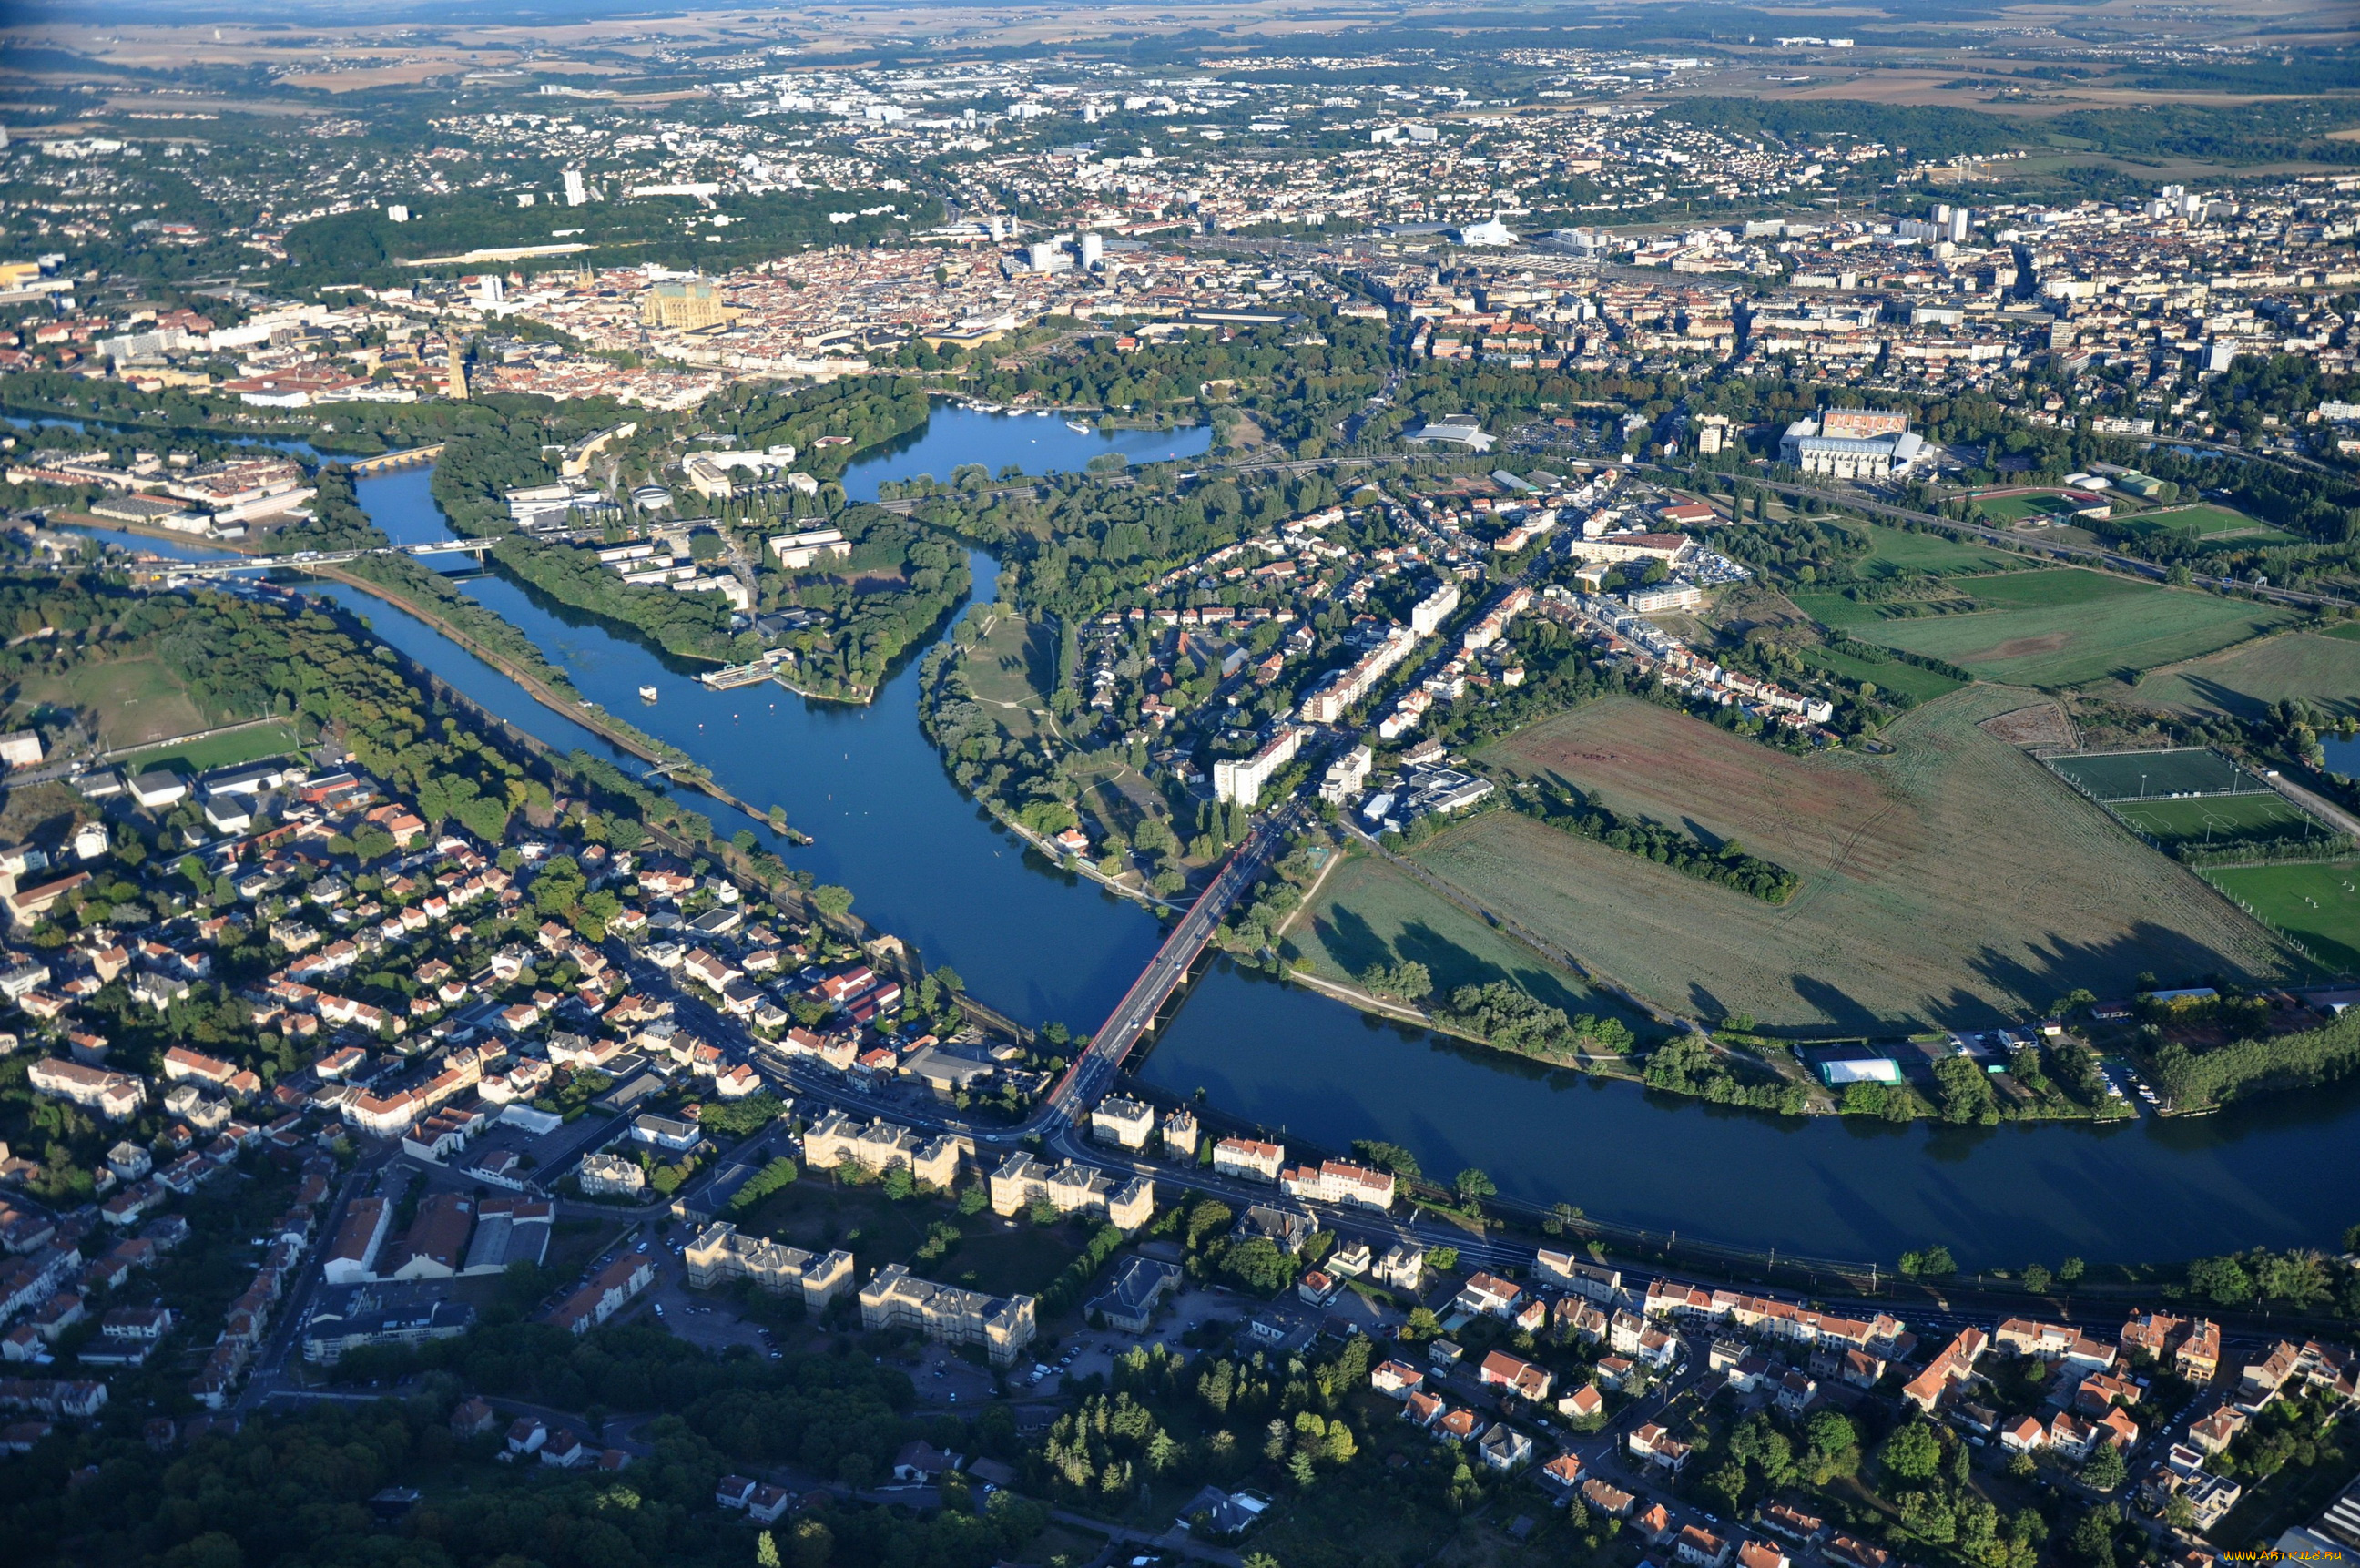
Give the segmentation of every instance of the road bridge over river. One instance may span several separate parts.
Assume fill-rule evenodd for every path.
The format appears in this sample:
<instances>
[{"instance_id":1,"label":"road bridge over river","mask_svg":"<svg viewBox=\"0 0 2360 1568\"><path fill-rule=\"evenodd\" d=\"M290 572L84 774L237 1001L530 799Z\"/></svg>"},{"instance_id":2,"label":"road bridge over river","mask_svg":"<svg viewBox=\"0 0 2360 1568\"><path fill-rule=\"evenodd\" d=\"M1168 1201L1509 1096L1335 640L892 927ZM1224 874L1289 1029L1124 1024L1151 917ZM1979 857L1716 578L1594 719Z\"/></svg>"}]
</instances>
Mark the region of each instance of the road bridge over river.
<instances>
[{"instance_id":1,"label":"road bridge over river","mask_svg":"<svg viewBox=\"0 0 2360 1568\"><path fill-rule=\"evenodd\" d=\"M231 559L173 563L169 570L175 577L234 576L240 573L284 568L309 569L351 563L374 556L404 555L418 558L452 554L470 554L479 559L497 542L490 539L454 540L333 552L302 552L288 554L244 556Z\"/></svg>"},{"instance_id":2,"label":"road bridge over river","mask_svg":"<svg viewBox=\"0 0 2360 1568\"><path fill-rule=\"evenodd\" d=\"M1257 882L1291 829L1292 811L1281 810L1261 820L1171 931L1149 964L1120 1001L1086 1048L1051 1091L1043 1109L1026 1126L1051 1132L1077 1123L1112 1086L1130 1053L1153 1027L1155 1018L1183 983L1226 915Z\"/></svg>"}]
</instances>

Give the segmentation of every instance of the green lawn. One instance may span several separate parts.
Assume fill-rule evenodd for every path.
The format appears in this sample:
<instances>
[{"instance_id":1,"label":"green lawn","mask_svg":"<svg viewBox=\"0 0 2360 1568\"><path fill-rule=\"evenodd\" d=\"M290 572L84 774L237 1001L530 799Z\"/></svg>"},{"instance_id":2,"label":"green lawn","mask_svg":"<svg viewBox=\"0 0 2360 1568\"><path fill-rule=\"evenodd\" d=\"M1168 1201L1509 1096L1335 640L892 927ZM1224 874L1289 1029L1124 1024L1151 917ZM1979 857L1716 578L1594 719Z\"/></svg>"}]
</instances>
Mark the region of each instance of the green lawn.
<instances>
[{"instance_id":1,"label":"green lawn","mask_svg":"<svg viewBox=\"0 0 2360 1568\"><path fill-rule=\"evenodd\" d=\"M17 728L37 707L72 708L92 720L109 749L133 746L204 729L210 721L197 709L178 675L153 657L137 656L119 659L84 659L62 672L40 670L27 676L8 694L10 728Z\"/></svg>"},{"instance_id":2,"label":"green lawn","mask_svg":"<svg viewBox=\"0 0 2360 1568\"><path fill-rule=\"evenodd\" d=\"M1857 681L1872 682L1882 691L1903 693L1920 702L1928 701L1959 688L1961 684L1950 676L1895 659L1874 661L1822 646L1801 652L1806 666Z\"/></svg>"},{"instance_id":3,"label":"green lawn","mask_svg":"<svg viewBox=\"0 0 2360 1568\"><path fill-rule=\"evenodd\" d=\"M292 719L212 737L180 747L164 748L129 759L125 765L136 773L165 765L182 773L201 773L279 756L294 751L300 742Z\"/></svg>"},{"instance_id":4,"label":"green lawn","mask_svg":"<svg viewBox=\"0 0 2360 1568\"><path fill-rule=\"evenodd\" d=\"M1914 532L1872 524L1865 529L1872 544L1871 553L1858 569L1863 576L1877 580L1914 575L1954 576L2002 572L2021 569L2021 558L1995 548L1962 543L1939 533Z\"/></svg>"},{"instance_id":5,"label":"green lawn","mask_svg":"<svg viewBox=\"0 0 2360 1568\"><path fill-rule=\"evenodd\" d=\"M802 1179L759 1202L749 1215L736 1216L742 1231L773 1237L814 1252L840 1246L853 1253L861 1277L886 1263L903 1262L921 1277L998 1294L1039 1293L1079 1252L1085 1234L1076 1222L1039 1228L1020 1217L1012 1226L989 1212L963 1216L944 1198L888 1199L880 1187L838 1185L826 1172L805 1172ZM916 1255L937 1223L956 1225L960 1238L933 1258Z\"/></svg>"},{"instance_id":6,"label":"green lawn","mask_svg":"<svg viewBox=\"0 0 2360 1568\"><path fill-rule=\"evenodd\" d=\"M2360 863L2311 863L2210 869L2201 873L2267 924L2288 933L2305 947L2325 969L2342 975L2360 975Z\"/></svg>"},{"instance_id":7,"label":"green lawn","mask_svg":"<svg viewBox=\"0 0 2360 1568\"><path fill-rule=\"evenodd\" d=\"M1851 601L1836 592L1807 592L1793 597L1806 613L1856 638L1938 657L1995 682L2052 688L2143 671L2209 652L2278 629L2295 619L2294 612L2194 591L2172 589L2075 568L2051 568L1977 578L1958 586L1978 604L1974 612L1886 619L1877 604Z\"/></svg>"}]
</instances>

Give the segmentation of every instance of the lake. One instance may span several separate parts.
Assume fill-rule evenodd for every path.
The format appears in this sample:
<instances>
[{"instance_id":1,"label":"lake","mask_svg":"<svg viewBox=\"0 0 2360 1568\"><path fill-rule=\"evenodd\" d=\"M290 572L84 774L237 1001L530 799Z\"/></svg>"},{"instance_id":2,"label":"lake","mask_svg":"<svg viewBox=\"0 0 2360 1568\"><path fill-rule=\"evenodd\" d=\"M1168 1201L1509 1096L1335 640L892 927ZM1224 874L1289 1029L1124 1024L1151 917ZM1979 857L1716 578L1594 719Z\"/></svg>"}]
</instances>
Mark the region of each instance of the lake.
<instances>
[{"instance_id":1,"label":"lake","mask_svg":"<svg viewBox=\"0 0 2360 1568\"><path fill-rule=\"evenodd\" d=\"M849 499L875 500L880 481L926 476L946 483L956 467L982 464L994 477L1010 463L1034 476L1084 470L1091 458L1118 452L1134 465L1200 455L1210 448L1211 428L1203 424L1167 431L1129 430L1076 432L1060 416L990 414L937 400L926 425L875 447L848 466L842 480Z\"/></svg>"}]
</instances>

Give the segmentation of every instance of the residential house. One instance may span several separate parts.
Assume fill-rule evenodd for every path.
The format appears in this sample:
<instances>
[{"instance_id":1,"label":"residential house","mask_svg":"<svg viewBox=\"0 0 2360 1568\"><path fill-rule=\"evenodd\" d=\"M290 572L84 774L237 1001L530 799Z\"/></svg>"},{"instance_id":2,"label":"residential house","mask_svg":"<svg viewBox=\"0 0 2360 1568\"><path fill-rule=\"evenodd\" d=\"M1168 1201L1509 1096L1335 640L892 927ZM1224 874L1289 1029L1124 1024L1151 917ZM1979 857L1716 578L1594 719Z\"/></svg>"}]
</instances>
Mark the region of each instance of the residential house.
<instances>
[{"instance_id":1,"label":"residential house","mask_svg":"<svg viewBox=\"0 0 2360 1568\"><path fill-rule=\"evenodd\" d=\"M1667 1431L1656 1423L1647 1422L1627 1435L1626 1445L1631 1455L1673 1475L1678 1475L1691 1455L1690 1445L1672 1437Z\"/></svg>"},{"instance_id":2,"label":"residential house","mask_svg":"<svg viewBox=\"0 0 2360 1568\"><path fill-rule=\"evenodd\" d=\"M1476 1441L1477 1453L1484 1465L1497 1472L1511 1473L1529 1463L1534 1450L1532 1439L1503 1422L1490 1426Z\"/></svg>"},{"instance_id":3,"label":"residential house","mask_svg":"<svg viewBox=\"0 0 2360 1568\"><path fill-rule=\"evenodd\" d=\"M1485 1387L1501 1388L1517 1397L1537 1403L1546 1401L1552 1376L1545 1369L1502 1351L1496 1350L1487 1354L1479 1366L1479 1380Z\"/></svg>"}]
</instances>

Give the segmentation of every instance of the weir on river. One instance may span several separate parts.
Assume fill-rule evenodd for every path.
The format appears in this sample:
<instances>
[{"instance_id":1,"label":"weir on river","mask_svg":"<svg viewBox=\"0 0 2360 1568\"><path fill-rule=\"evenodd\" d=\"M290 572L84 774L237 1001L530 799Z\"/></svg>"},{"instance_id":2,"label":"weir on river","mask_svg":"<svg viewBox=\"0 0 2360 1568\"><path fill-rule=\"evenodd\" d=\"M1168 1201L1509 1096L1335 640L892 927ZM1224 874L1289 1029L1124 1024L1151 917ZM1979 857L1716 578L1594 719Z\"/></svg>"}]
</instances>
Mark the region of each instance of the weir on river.
<instances>
[{"instance_id":1,"label":"weir on river","mask_svg":"<svg viewBox=\"0 0 2360 1568\"><path fill-rule=\"evenodd\" d=\"M1509 1197L1577 1205L1598 1218L1745 1246L1865 1260L1941 1241L1968 1266L2016 1266L2072 1255L2128 1261L2166 1260L2252 1246L2328 1245L2360 1215L2360 1082L2195 1119L1956 1128L1831 1118L1784 1119L1581 1077L1363 1016L1331 999L1217 961L1132 1071L1145 1082L1336 1149L1370 1137L1404 1146L1437 1178L1479 1165ZM496 575L461 585L530 635L585 694L688 752L758 811L776 803L817 842L797 849L723 806L713 813L726 832L746 825L798 868L854 890L857 913L959 973L977 996L1029 1022L1095 1030L1158 947L1158 924L1146 911L1051 864L959 794L917 727L915 660L892 675L868 707L808 703L773 686L716 692L634 636L564 609ZM1110 444L1061 423L938 409L929 430L869 455L847 475L848 493L873 496L878 481L976 462L1073 468ZM558 749L631 761L412 617L346 587L325 588L409 655L487 709ZM398 543L449 538L420 468L361 481L361 504ZM1153 433L1124 433L1130 455L1188 455ZM970 556L979 600L995 595L997 565L979 551ZM661 693L652 708L637 701L642 684Z\"/></svg>"}]
</instances>

